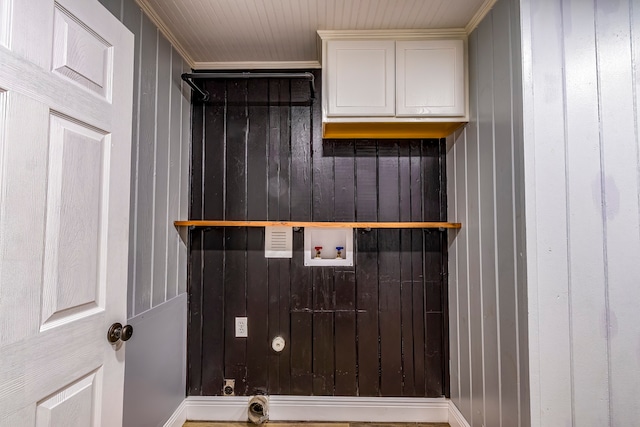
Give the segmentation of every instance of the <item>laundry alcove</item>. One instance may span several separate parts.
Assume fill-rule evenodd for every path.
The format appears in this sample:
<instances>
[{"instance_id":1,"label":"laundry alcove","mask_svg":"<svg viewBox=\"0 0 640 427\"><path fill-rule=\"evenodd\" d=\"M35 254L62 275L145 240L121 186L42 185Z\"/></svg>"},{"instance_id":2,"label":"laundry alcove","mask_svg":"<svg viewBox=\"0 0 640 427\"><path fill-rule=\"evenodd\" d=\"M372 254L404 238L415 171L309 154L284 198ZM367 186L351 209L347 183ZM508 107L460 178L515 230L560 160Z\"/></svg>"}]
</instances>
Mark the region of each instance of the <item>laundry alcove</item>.
<instances>
[{"instance_id":1,"label":"laundry alcove","mask_svg":"<svg viewBox=\"0 0 640 427\"><path fill-rule=\"evenodd\" d=\"M189 269L188 394L193 395L222 395L225 378L235 380L235 395L253 394L436 397L448 395L447 290L447 230L438 229L354 229L354 266L303 266L304 232L293 232L293 258L264 258L265 229L258 227L205 227L190 230ZM215 220L326 221L446 221L445 140L322 140L320 95L311 100L307 81L274 78L205 80L199 82L210 95L209 101L194 99L190 219ZM248 337L235 338L235 317L247 317ZM282 336L287 344L279 354L271 350L272 338ZM314 69L316 89L320 94L320 71Z\"/></svg>"}]
</instances>

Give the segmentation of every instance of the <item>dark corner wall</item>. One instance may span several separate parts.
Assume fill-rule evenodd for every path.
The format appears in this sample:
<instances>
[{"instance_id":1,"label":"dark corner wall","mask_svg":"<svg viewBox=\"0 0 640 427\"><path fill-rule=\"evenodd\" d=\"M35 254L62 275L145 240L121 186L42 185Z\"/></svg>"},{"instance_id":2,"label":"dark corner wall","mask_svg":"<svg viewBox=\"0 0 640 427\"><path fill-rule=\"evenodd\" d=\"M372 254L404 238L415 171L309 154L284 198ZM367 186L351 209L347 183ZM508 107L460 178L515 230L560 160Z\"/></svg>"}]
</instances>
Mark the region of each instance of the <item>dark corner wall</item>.
<instances>
[{"instance_id":1,"label":"dark corner wall","mask_svg":"<svg viewBox=\"0 0 640 427\"><path fill-rule=\"evenodd\" d=\"M227 227L192 231L190 257L190 311L188 349L188 391L190 395L221 395L224 379L235 379L235 394L334 395L359 396L440 396L448 394L447 231L414 229L355 230L355 267L304 267L302 254L303 232L294 232L293 259L265 259L264 254L264 229ZM193 100L192 219L338 221L446 221L445 140L322 140L320 94L311 102L307 81L276 79L211 80L204 83L212 98L207 103ZM234 338L234 317L248 316L248 338ZM270 350L271 339L280 334L286 339L286 348L280 355ZM320 72L315 69L316 82L321 82Z\"/></svg>"},{"instance_id":2,"label":"dark corner wall","mask_svg":"<svg viewBox=\"0 0 640 427\"><path fill-rule=\"evenodd\" d=\"M191 121L190 108L191 89L179 79L181 73L191 71L187 63L133 0L101 0L99 1L135 35L132 152L132 166L128 298L128 323L134 327L134 336L125 344L124 426L142 427L163 425L184 399L186 386L186 341L187 307L186 285L187 267L187 249L173 226L173 221L188 218L189 153Z\"/></svg>"},{"instance_id":3,"label":"dark corner wall","mask_svg":"<svg viewBox=\"0 0 640 427\"><path fill-rule=\"evenodd\" d=\"M530 426L529 401L528 324L525 235L523 119L522 106L522 58L520 46L520 2L516 0L499 0L468 39L470 122L463 130L448 138L447 166L448 180L449 220L463 222L463 227L449 247L449 274L451 365L451 398L472 427L493 426L525 426Z\"/></svg>"}]
</instances>

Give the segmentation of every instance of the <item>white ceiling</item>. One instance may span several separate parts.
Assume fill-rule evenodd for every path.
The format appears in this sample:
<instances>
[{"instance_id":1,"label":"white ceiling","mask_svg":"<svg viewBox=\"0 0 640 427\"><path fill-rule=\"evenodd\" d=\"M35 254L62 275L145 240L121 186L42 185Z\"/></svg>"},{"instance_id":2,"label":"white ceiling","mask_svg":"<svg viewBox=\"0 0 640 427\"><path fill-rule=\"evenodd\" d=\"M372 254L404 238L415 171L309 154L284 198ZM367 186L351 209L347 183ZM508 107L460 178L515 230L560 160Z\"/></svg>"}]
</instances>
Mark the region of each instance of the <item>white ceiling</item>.
<instances>
[{"instance_id":1,"label":"white ceiling","mask_svg":"<svg viewBox=\"0 0 640 427\"><path fill-rule=\"evenodd\" d=\"M473 29L495 2L495 0L136 0L140 6L195 69L246 68L304 68L318 66L317 30L328 30L465 29L468 33Z\"/></svg>"}]
</instances>

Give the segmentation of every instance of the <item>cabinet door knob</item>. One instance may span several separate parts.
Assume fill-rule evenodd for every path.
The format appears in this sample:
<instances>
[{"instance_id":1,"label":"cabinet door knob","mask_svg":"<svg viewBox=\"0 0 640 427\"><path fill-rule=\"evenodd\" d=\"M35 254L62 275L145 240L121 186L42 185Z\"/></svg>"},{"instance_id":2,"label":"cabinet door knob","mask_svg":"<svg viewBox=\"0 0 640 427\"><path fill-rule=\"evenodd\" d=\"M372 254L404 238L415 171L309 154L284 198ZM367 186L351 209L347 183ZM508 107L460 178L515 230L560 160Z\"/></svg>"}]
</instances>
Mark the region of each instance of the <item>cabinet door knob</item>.
<instances>
[{"instance_id":1,"label":"cabinet door knob","mask_svg":"<svg viewBox=\"0 0 640 427\"><path fill-rule=\"evenodd\" d=\"M129 340L133 334L133 328L131 325L127 325L123 326L121 323L115 322L117 323L112 324L109 329L107 334L107 338L110 343L115 344L120 340L125 341Z\"/></svg>"}]
</instances>

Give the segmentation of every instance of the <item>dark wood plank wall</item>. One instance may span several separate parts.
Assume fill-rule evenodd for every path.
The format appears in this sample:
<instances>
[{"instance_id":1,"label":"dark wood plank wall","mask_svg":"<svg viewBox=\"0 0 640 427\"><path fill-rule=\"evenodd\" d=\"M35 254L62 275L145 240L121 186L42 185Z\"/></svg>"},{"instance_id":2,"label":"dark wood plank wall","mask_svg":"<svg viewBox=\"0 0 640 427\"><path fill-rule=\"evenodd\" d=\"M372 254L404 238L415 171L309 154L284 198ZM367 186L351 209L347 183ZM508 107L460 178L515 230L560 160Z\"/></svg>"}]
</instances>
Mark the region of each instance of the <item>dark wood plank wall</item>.
<instances>
[{"instance_id":1,"label":"dark wood plank wall","mask_svg":"<svg viewBox=\"0 0 640 427\"><path fill-rule=\"evenodd\" d=\"M265 259L263 228L215 228L192 230L190 253L190 302L188 388L189 395L221 395L224 378L235 379L236 394L249 395L257 393L303 395L390 396L448 396L446 308L447 232L436 230L355 230L355 267L304 267L302 257L303 233L295 231L293 259ZM320 99L310 100L308 82L299 80L261 79L257 80L212 80L204 83L212 98L205 104L195 101L193 118L192 201L192 219L340 221L446 221L444 140L322 140ZM236 316L248 316L249 338L234 338ZM284 352L271 352L270 341L279 334L287 340ZM319 90L320 71L315 71Z\"/></svg>"}]
</instances>

